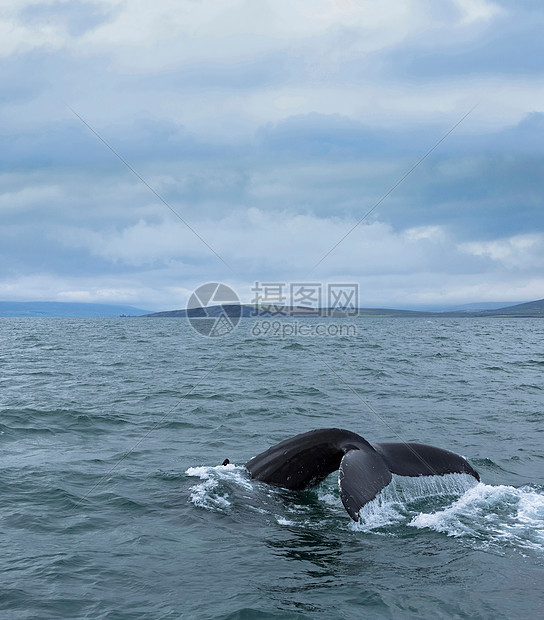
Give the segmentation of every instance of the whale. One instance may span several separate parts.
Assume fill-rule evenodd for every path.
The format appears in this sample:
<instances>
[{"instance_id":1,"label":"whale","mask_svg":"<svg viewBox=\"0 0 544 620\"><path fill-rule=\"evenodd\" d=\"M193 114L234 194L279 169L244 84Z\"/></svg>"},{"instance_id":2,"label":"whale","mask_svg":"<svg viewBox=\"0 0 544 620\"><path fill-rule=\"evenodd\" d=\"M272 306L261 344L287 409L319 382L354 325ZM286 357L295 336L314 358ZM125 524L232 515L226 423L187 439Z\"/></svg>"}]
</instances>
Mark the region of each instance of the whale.
<instances>
[{"instance_id":1,"label":"whale","mask_svg":"<svg viewBox=\"0 0 544 620\"><path fill-rule=\"evenodd\" d=\"M280 442L249 460L245 465L252 479L275 486L291 490L301 490L318 484L330 474L338 470L338 481L341 500L350 517L357 522L361 508L376 497L392 480L392 474L411 477L426 476L438 476L454 473L469 474L479 481L480 475L462 456L444 449L420 443L376 443L372 445L360 435L344 429L334 428L322 428L303 433Z\"/></svg>"}]
</instances>

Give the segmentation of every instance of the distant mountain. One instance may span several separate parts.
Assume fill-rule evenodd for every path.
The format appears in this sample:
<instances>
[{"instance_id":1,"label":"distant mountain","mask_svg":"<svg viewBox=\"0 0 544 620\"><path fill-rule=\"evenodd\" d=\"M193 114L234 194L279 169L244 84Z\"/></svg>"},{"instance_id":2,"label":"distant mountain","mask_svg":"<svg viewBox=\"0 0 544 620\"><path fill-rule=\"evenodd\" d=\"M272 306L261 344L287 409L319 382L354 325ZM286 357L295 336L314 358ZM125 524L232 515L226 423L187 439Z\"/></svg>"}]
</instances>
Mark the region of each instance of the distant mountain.
<instances>
[{"instance_id":1,"label":"distant mountain","mask_svg":"<svg viewBox=\"0 0 544 620\"><path fill-rule=\"evenodd\" d=\"M229 316L240 317L282 318L282 316L299 317L346 317L345 313L325 308L316 309L294 306L284 306L282 312L272 312L264 307L258 308L254 305L248 304L226 304L222 305L208 306L205 309L201 307L153 313L145 316L154 318L205 317L211 318L218 317L223 313ZM433 313L404 310L361 308L357 310L359 315L374 316L399 316L432 315Z\"/></svg>"},{"instance_id":2,"label":"distant mountain","mask_svg":"<svg viewBox=\"0 0 544 620\"><path fill-rule=\"evenodd\" d=\"M130 306L84 303L44 302L0 302L0 317L20 317L83 318L103 318L125 316L141 316L149 313L149 311Z\"/></svg>"},{"instance_id":3,"label":"distant mountain","mask_svg":"<svg viewBox=\"0 0 544 620\"><path fill-rule=\"evenodd\" d=\"M520 302L476 302L474 303L470 303L448 307L438 308L432 309L435 311L460 312L468 311L471 312L476 312L499 309L520 304Z\"/></svg>"},{"instance_id":4,"label":"distant mountain","mask_svg":"<svg viewBox=\"0 0 544 620\"><path fill-rule=\"evenodd\" d=\"M211 318L218 317L223 313L228 316L239 317L271 316L271 313L263 309L257 310L257 306L250 304L222 304L224 305L207 306L205 309L200 307L153 313L146 315L149 317L165 317L169 318L186 317L207 317ZM290 307L286 306L284 314L302 316L300 315L309 316L313 313L308 308Z\"/></svg>"},{"instance_id":5,"label":"distant mountain","mask_svg":"<svg viewBox=\"0 0 544 620\"><path fill-rule=\"evenodd\" d=\"M492 309L482 309L475 311L461 310L445 312L420 311L382 308L358 308L356 317L454 317L458 318L477 317L544 317L544 300L530 302ZM280 314L273 315L265 309L248 304L232 304L211 306L204 308L199 307L195 308L159 312L144 315L151 318L208 317L219 317L223 312L229 316L244 317L281 318ZM337 311L330 312L329 309L323 308L318 311L301 307L286 307L284 315L294 317L344 317L344 313ZM473 304L481 309L483 304Z\"/></svg>"},{"instance_id":6,"label":"distant mountain","mask_svg":"<svg viewBox=\"0 0 544 620\"><path fill-rule=\"evenodd\" d=\"M294 318L335 318L345 318L346 314L340 311L326 308L312 309L301 307L285 307L283 311L275 313L263 308L257 309L254 305L246 304L207 306L205 309L201 307L153 313L145 316L153 318L164 318L207 317L211 318L218 317L223 313L229 316L240 317L282 318L286 316ZM360 316L402 317L419 316L434 316L438 313L408 310L377 308L359 308L354 314L348 315L353 317Z\"/></svg>"},{"instance_id":7,"label":"distant mountain","mask_svg":"<svg viewBox=\"0 0 544 620\"><path fill-rule=\"evenodd\" d=\"M459 312L463 311L474 312L478 312L486 310L494 310L518 304L522 302L516 301L508 302L507 300L502 302L475 302L463 304L429 304L409 305L404 308L415 311L443 313L444 312Z\"/></svg>"},{"instance_id":8,"label":"distant mountain","mask_svg":"<svg viewBox=\"0 0 544 620\"><path fill-rule=\"evenodd\" d=\"M217 306L202 308L185 309L151 313L149 311L131 306L119 305L56 302L0 302L0 317L47 317L70 318L103 318L124 316L143 317L166 317L171 318L192 316L196 317L200 316L217 317L224 313L231 316L241 317L282 318L277 314L272 314L263 308L257 310L255 305L250 304ZM447 312L406 310L382 308L360 308L356 311L360 317L506 317L544 317L544 299L536 301L490 309L481 309L486 304L474 304L475 310L463 309ZM287 316L298 317L344 317L343 313L336 311L330 312L325 308L318 310L300 307L286 307Z\"/></svg>"},{"instance_id":9,"label":"distant mountain","mask_svg":"<svg viewBox=\"0 0 544 620\"><path fill-rule=\"evenodd\" d=\"M484 316L508 316L531 317L544 317L544 299L539 300L505 307L494 310L486 311L479 313Z\"/></svg>"}]
</instances>

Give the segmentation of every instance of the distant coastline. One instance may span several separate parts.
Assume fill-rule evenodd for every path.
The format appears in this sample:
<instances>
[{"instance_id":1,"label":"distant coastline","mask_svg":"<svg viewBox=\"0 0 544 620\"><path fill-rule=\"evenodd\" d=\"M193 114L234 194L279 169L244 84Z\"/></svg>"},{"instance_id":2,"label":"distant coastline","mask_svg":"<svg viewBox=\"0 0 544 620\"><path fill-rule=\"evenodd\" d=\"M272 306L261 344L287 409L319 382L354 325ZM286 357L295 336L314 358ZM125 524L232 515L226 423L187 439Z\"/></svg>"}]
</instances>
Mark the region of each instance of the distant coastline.
<instances>
[{"instance_id":1,"label":"distant coastline","mask_svg":"<svg viewBox=\"0 0 544 620\"><path fill-rule=\"evenodd\" d=\"M132 306L100 304L60 302L0 302L0 318L113 318L117 317L152 318L185 318L189 316L219 316L223 313L249 318L271 318L280 319L284 317L297 318L343 318L347 315L340 311L325 308L283 307L280 312L271 312L268 306L257 306L250 304L209 306L205 308L181 309L168 311L154 312ZM520 304L514 304L494 309L442 311L430 311L384 308L359 308L351 311L347 318L381 317L430 318L544 318L544 299Z\"/></svg>"},{"instance_id":2,"label":"distant coastline","mask_svg":"<svg viewBox=\"0 0 544 620\"><path fill-rule=\"evenodd\" d=\"M149 310L137 308L132 306L124 305L117 305L86 303L56 302L10 302L0 301L0 318L110 318L122 316L141 316L150 312Z\"/></svg>"},{"instance_id":3,"label":"distant coastline","mask_svg":"<svg viewBox=\"0 0 544 620\"><path fill-rule=\"evenodd\" d=\"M158 312L145 315L150 318L182 318L190 316L196 317L200 316L215 317L219 316L223 313L234 316L269 318L295 317L313 318L342 318L347 316L344 312L328 308L322 308L314 309L310 308L286 306L279 309L248 304L225 305L209 306L204 309L199 307L195 308ZM457 311L426 311L380 308L359 308L351 311L348 318L379 317L401 317L442 318L446 317L459 318L501 318L544 318L544 299L513 305L495 309L472 311L461 310Z\"/></svg>"}]
</instances>

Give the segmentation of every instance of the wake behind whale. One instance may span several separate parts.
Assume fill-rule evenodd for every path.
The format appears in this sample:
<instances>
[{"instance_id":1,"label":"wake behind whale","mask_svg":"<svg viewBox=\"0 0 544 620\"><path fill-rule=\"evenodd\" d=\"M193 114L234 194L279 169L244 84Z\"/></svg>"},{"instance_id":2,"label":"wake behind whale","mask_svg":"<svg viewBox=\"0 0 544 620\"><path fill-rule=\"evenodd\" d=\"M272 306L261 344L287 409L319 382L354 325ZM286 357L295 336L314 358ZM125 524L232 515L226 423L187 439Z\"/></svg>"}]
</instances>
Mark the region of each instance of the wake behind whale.
<instances>
[{"instance_id":1,"label":"wake behind whale","mask_svg":"<svg viewBox=\"0 0 544 620\"><path fill-rule=\"evenodd\" d=\"M411 477L465 473L471 475L479 481L479 475L464 458L452 452L432 446L418 443L379 443L372 445L361 436L344 429L328 428L310 431L283 441L251 459L244 465L253 479L291 490L300 490L318 484L334 471L339 470L338 481L342 503L352 519L358 521L361 508L376 497L392 480L392 474Z\"/></svg>"}]
</instances>

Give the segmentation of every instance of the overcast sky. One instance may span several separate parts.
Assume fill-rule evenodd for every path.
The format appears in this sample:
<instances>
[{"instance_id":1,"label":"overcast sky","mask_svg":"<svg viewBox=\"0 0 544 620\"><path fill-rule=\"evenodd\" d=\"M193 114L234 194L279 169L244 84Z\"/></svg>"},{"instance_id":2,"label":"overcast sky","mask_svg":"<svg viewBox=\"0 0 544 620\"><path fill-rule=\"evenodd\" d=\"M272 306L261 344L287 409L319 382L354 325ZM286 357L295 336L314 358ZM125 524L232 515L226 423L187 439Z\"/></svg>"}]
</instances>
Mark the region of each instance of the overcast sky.
<instances>
[{"instance_id":1,"label":"overcast sky","mask_svg":"<svg viewBox=\"0 0 544 620\"><path fill-rule=\"evenodd\" d=\"M0 301L73 301L130 304L156 311L183 307L195 286L208 281L226 281L248 302L254 282L359 282L361 306L406 307L488 301L526 301L544 298L544 3L473 0L120 0L33 2L0 0L1 167L0 174ZM314 270L313 266L368 212L383 195L476 104L476 110ZM183 224L67 107L71 106L190 226Z\"/></svg>"}]
</instances>

